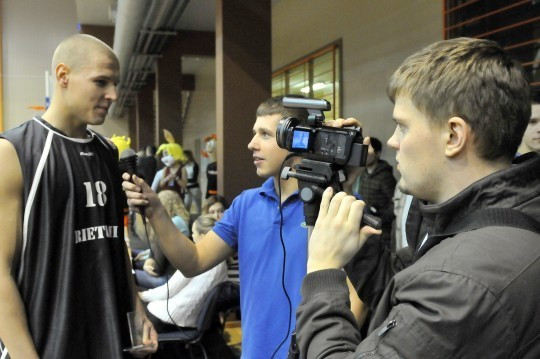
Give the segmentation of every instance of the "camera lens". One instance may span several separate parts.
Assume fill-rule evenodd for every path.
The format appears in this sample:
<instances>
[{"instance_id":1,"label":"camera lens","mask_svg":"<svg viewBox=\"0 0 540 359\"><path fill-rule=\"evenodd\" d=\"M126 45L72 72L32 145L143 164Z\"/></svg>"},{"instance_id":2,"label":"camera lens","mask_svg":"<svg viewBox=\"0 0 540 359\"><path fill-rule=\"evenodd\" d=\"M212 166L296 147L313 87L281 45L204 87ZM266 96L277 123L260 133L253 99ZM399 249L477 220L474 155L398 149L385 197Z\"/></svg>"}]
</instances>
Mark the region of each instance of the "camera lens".
<instances>
[{"instance_id":1,"label":"camera lens","mask_svg":"<svg viewBox=\"0 0 540 359\"><path fill-rule=\"evenodd\" d=\"M282 148L287 149L287 138L289 133L297 125L299 121L295 118L291 117L287 117L280 120L277 127L276 134L276 139L278 146Z\"/></svg>"}]
</instances>

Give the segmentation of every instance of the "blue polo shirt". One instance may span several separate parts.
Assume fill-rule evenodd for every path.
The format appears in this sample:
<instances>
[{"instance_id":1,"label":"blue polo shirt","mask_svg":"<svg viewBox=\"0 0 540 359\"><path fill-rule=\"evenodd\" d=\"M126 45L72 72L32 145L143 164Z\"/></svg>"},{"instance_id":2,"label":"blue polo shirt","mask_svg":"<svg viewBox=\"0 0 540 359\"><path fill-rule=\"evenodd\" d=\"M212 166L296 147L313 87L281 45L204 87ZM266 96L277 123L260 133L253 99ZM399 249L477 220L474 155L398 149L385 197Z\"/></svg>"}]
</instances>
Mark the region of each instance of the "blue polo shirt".
<instances>
[{"instance_id":1,"label":"blue polo shirt","mask_svg":"<svg viewBox=\"0 0 540 359\"><path fill-rule=\"evenodd\" d=\"M262 358L269 359L286 335L289 315L291 319L291 326L288 339L281 347L275 358L286 358L290 341L290 334L295 328L295 311L301 300L300 290L302 281L306 273L307 255L307 230L303 213L303 205L296 191L283 204L283 238L286 250L285 285L292 304L292 310L289 314L289 306L282 285L283 249L280 240L280 226L279 201L274 186L273 178L268 178L260 188L246 190L236 197L229 209L225 211L224 216L212 230L230 246L238 250L241 300L242 326L242 358Z\"/></svg>"}]
</instances>

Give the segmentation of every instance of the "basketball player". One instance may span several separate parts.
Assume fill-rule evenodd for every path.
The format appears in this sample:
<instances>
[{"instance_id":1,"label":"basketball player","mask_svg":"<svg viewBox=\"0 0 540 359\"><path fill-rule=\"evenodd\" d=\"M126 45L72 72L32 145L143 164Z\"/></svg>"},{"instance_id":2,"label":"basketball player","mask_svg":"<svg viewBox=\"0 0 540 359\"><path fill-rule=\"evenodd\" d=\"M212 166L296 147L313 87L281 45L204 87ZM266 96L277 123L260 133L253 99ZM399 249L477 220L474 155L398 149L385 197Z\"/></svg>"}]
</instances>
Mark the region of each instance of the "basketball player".
<instances>
[{"instance_id":1,"label":"basketball player","mask_svg":"<svg viewBox=\"0 0 540 359\"><path fill-rule=\"evenodd\" d=\"M157 350L157 334L140 306L130 272L122 225L122 197L116 150L108 141L86 126L102 124L116 95L119 70L118 60L110 48L98 39L87 35L74 35L61 42L54 54L52 64L56 82L53 102L44 114L0 135L0 156L3 168L0 174L0 291L0 318L1 358L104 358L143 357ZM143 331L143 348L129 352L122 350L131 346L127 316L129 312L136 312Z\"/></svg>"}]
</instances>

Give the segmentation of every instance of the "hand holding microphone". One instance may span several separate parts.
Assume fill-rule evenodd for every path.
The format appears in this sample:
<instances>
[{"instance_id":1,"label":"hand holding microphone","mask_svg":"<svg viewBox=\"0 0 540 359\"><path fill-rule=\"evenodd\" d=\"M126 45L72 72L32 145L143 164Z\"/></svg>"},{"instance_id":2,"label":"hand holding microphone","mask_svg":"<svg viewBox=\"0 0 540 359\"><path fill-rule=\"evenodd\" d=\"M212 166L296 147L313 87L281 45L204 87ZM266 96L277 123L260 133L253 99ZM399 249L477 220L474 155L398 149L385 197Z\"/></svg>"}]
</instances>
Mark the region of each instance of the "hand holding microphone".
<instances>
[{"instance_id":1,"label":"hand holding microphone","mask_svg":"<svg viewBox=\"0 0 540 359\"><path fill-rule=\"evenodd\" d=\"M120 155L119 167L122 173L123 182L122 187L126 195L128 204L132 208L136 208L143 216L151 214L151 207L148 207L150 201L148 197L153 194L158 199L148 185L140 178L136 176L136 170L138 157L132 149L125 149Z\"/></svg>"},{"instance_id":2,"label":"hand holding microphone","mask_svg":"<svg viewBox=\"0 0 540 359\"><path fill-rule=\"evenodd\" d=\"M133 150L129 148L120 153L119 166L122 173L127 173L131 176L135 174L137 169L138 157L134 150Z\"/></svg>"}]
</instances>

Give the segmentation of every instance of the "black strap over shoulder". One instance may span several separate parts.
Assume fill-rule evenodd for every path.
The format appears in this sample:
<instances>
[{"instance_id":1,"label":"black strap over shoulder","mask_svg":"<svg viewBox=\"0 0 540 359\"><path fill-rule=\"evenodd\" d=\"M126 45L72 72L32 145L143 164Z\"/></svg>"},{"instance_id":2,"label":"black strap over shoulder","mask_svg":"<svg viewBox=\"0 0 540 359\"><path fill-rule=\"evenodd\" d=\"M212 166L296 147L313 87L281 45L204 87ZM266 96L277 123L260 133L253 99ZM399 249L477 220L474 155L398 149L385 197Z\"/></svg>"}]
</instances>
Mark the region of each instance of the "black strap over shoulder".
<instances>
[{"instance_id":1,"label":"black strap over shoulder","mask_svg":"<svg viewBox=\"0 0 540 359\"><path fill-rule=\"evenodd\" d=\"M289 350L287 355L287 359L296 359L300 358L300 352L297 344L296 335L296 329L292 334L291 338L291 342L289 348Z\"/></svg>"},{"instance_id":2,"label":"black strap over shoulder","mask_svg":"<svg viewBox=\"0 0 540 359\"><path fill-rule=\"evenodd\" d=\"M459 233L470 231L486 227L494 226L498 226L518 228L526 230L540 234L540 222L532 217L517 210L509 208L488 208L475 211L466 216L451 223L445 232L437 235L429 236L427 241L418 251L415 257L418 258L425 254L429 250L446 238L453 236Z\"/></svg>"}]
</instances>

